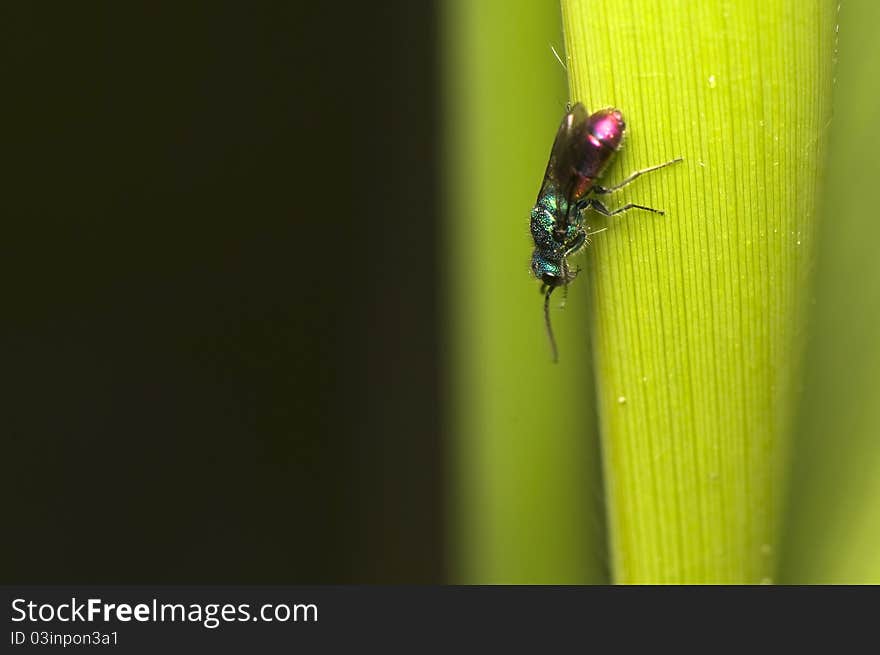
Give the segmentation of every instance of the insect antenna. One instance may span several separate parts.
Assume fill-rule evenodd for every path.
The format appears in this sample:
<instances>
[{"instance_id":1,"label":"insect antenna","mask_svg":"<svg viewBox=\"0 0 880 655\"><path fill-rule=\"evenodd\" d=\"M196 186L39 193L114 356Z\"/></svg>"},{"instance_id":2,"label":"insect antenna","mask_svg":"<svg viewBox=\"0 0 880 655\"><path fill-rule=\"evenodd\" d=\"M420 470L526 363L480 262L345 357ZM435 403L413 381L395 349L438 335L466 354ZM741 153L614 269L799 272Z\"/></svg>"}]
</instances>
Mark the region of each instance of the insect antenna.
<instances>
[{"instance_id":1,"label":"insect antenna","mask_svg":"<svg viewBox=\"0 0 880 655\"><path fill-rule=\"evenodd\" d=\"M558 363L558 351L556 342L552 328L550 314L550 298L553 291L556 287L548 285L546 291L544 304L545 322L546 329L551 348L553 363Z\"/></svg>"}]
</instances>

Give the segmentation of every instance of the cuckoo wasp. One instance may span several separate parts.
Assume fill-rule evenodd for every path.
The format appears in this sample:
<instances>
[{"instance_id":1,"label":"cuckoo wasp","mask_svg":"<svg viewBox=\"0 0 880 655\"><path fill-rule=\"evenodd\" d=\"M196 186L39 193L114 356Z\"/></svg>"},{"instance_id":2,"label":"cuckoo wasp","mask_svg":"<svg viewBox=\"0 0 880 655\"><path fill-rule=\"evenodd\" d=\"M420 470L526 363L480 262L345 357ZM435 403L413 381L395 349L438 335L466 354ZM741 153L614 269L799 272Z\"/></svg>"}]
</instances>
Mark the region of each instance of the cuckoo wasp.
<instances>
[{"instance_id":1,"label":"cuckoo wasp","mask_svg":"<svg viewBox=\"0 0 880 655\"><path fill-rule=\"evenodd\" d=\"M613 107L590 113L578 102L567 111L556 134L539 194L530 216L530 229L535 245L531 264L532 272L542 283L541 291L544 296L545 325L551 347L554 362L558 361L558 351L550 320L550 298L556 287L565 287L575 279L580 269L572 270L567 259L588 244L588 234L585 228L583 214L589 208L608 218L635 208L663 215L662 210L631 203L610 211L597 197L615 192L644 174L683 160L679 158L634 172L617 185L604 187L597 184L623 142L625 125L621 112Z\"/></svg>"}]
</instances>

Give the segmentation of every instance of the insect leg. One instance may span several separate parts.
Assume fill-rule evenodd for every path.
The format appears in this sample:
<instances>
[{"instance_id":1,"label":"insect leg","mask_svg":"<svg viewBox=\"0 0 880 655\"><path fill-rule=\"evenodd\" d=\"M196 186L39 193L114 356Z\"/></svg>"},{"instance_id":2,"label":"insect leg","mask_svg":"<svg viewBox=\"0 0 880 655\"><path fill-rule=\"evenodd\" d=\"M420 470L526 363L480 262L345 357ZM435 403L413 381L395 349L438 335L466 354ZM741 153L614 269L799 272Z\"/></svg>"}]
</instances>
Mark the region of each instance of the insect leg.
<instances>
[{"instance_id":1,"label":"insect leg","mask_svg":"<svg viewBox=\"0 0 880 655\"><path fill-rule=\"evenodd\" d=\"M586 243L587 236L585 231L579 229L577 236L568 244L567 244L563 254L564 258L575 254L583 248Z\"/></svg>"},{"instance_id":2,"label":"insect leg","mask_svg":"<svg viewBox=\"0 0 880 655\"><path fill-rule=\"evenodd\" d=\"M567 67L562 58L557 51L554 45L551 42L550 48L558 63L562 66L563 70L567 73ZM570 108L566 108L566 113L570 113Z\"/></svg>"},{"instance_id":3,"label":"insect leg","mask_svg":"<svg viewBox=\"0 0 880 655\"><path fill-rule=\"evenodd\" d=\"M581 271L580 267L573 270L570 269L568 262L564 260L562 265L563 279L566 280L562 285L563 291L563 299L559 306L560 309L564 309L568 299L569 285L578 275Z\"/></svg>"},{"instance_id":4,"label":"insect leg","mask_svg":"<svg viewBox=\"0 0 880 655\"><path fill-rule=\"evenodd\" d=\"M593 186L592 191L597 194L603 195L612 193L626 186L644 174L649 173L673 164L683 161L683 158L679 157L670 161L643 169L636 171L616 185L609 187Z\"/></svg>"},{"instance_id":5,"label":"insect leg","mask_svg":"<svg viewBox=\"0 0 880 655\"><path fill-rule=\"evenodd\" d=\"M665 213L664 211L649 207L632 203L629 203L619 208L612 211L607 208L603 203L595 199L590 199L586 204L584 208L591 208L603 215L609 217L634 209L639 209L648 211L662 215Z\"/></svg>"}]
</instances>

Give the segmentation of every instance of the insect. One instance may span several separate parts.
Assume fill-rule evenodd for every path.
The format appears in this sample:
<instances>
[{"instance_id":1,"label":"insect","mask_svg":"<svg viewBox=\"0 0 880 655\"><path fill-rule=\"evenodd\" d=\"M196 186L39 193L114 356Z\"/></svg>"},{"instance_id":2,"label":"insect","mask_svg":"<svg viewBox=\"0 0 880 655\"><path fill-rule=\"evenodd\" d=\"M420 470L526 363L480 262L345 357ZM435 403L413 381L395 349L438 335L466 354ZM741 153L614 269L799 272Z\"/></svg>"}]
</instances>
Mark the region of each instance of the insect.
<instances>
[{"instance_id":1,"label":"insect","mask_svg":"<svg viewBox=\"0 0 880 655\"><path fill-rule=\"evenodd\" d=\"M621 111L609 107L589 114L582 104L578 103L568 109L557 132L536 203L530 214L530 229L535 245L531 264L532 272L542 283L541 292L544 296L545 324L554 362L558 362L558 351L550 319L550 298L554 290L562 285L567 292L567 287L575 278L581 269L572 270L567 259L588 244L588 234L584 226L583 213L590 208L608 218L635 208L661 214L665 212L646 206L630 203L611 211L595 196L610 194L622 188L644 174L683 160L679 158L634 172L617 185L604 187L597 184L623 142L625 125Z\"/></svg>"}]
</instances>

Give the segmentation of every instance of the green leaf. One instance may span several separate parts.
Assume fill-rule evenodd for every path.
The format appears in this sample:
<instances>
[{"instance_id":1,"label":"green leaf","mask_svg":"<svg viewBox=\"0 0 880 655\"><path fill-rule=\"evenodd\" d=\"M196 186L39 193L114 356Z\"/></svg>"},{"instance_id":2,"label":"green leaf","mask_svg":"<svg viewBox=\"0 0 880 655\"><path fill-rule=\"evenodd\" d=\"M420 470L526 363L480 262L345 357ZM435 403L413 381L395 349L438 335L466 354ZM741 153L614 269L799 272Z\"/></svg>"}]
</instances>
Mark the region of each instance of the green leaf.
<instances>
[{"instance_id":1,"label":"green leaf","mask_svg":"<svg viewBox=\"0 0 880 655\"><path fill-rule=\"evenodd\" d=\"M589 218L592 228L610 228L596 237L589 254L598 390L614 581L625 583L753 583L773 581L779 539L780 504L789 457L787 445L795 404L808 274L814 242L817 194L830 115L831 69L837 7L827 0L740 0L736 2L692 2L685 0L562 0L572 99L592 109L612 105L622 109L628 125L627 144L605 180L612 183L634 170L683 155L685 163L645 176L617 195L614 206L632 201L667 210L665 217L633 211L613 219Z\"/></svg>"}]
</instances>

